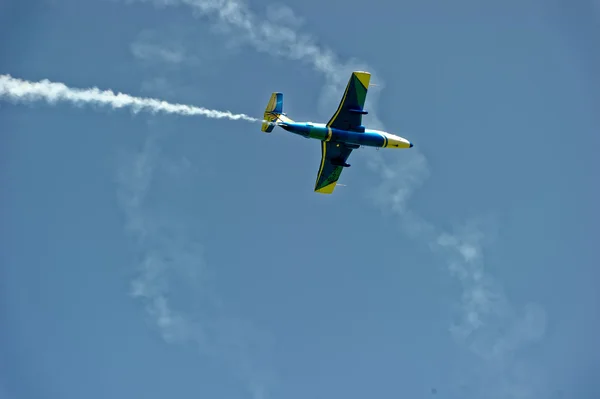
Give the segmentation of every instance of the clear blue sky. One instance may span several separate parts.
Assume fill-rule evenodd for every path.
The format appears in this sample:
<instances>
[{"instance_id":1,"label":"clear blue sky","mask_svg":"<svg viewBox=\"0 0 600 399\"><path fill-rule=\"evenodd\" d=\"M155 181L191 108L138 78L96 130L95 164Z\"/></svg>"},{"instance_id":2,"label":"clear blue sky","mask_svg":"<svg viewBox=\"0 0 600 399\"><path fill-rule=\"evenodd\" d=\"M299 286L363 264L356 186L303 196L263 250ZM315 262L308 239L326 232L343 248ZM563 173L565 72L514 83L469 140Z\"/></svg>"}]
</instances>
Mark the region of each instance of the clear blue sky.
<instances>
[{"instance_id":1,"label":"clear blue sky","mask_svg":"<svg viewBox=\"0 0 600 399\"><path fill-rule=\"evenodd\" d=\"M103 1L9 0L0 4L0 73L35 81L45 78L74 87L93 87L260 116L272 91L285 92L285 109L293 119L325 122L334 111L351 70L365 68L373 73L366 123L409 138L416 146L409 151L356 150L333 196L312 193L320 158L319 143L278 131L268 136L250 122L145 114L60 104L0 102L1 161L0 244L0 399L198 398L301 399L423 398L468 399L600 398L600 313L598 235L600 116L600 4L593 0L563 1L371 1L270 3L263 0L224 4L208 0Z\"/></svg>"}]
</instances>

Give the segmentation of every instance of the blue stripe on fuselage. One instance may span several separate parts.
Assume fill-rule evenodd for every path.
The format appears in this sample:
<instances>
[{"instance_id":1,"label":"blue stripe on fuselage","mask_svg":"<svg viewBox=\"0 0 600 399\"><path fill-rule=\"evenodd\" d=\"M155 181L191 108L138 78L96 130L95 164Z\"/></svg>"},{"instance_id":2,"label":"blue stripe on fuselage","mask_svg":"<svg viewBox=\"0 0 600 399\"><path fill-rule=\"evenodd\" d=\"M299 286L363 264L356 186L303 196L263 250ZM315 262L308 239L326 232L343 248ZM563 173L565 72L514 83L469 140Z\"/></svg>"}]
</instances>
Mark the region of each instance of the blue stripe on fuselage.
<instances>
[{"instance_id":1,"label":"blue stripe on fuselage","mask_svg":"<svg viewBox=\"0 0 600 399\"><path fill-rule=\"evenodd\" d=\"M385 137L381 134L365 130L365 132L356 132L332 129L332 137L331 141L343 142L365 146L378 147L383 147L385 142Z\"/></svg>"},{"instance_id":2,"label":"blue stripe on fuselage","mask_svg":"<svg viewBox=\"0 0 600 399\"><path fill-rule=\"evenodd\" d=\"M331 132L331 140L329 141L361 145L361 146L384 147L386 142L386 139L384 135L378 132L368 130L368 129L363 132L357 132L341 130L333 128L330 128ZM319 138L323 140L328 136L328 129L325 124L289 123L281 126L282 128L292 133L307 137Z\"/></svg>"}]
</instances>

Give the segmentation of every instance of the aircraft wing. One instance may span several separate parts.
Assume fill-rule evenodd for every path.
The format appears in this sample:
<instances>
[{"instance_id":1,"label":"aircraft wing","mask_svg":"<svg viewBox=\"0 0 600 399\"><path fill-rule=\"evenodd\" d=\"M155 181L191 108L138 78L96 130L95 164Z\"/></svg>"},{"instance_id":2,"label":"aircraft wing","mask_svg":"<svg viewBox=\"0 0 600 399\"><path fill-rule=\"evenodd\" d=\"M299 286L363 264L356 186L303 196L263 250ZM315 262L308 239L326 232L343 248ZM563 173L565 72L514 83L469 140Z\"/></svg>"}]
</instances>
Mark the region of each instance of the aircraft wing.
<instances>
[{"instance_id":1,"label":"aircraft wing","mask_svg":"<svg viewBox=\"0 0 600 399\"><path fill-rule=\"evenodd\" d=\"M341 143L337 143L328 141L321 141L321 150L322 154L320 167L318 172L314 191L319 193L328 194L332 194L343 169L346 162L353 149Z\"/></svg>"},{"instance_id":2,"label":"aircraft wing","mask_svg":"<svg viewBox=\"0 0 600 399\"><path fill-rule=\"evenodd\" d=\"M362 115L367 113L363 108L364 106L371 76L369 72L355 71L351 75L342 98L335 113L327 124L328 128L329 127L345 130L359 130L358 128L362 126Z\"/></svg>"}]
</instances>

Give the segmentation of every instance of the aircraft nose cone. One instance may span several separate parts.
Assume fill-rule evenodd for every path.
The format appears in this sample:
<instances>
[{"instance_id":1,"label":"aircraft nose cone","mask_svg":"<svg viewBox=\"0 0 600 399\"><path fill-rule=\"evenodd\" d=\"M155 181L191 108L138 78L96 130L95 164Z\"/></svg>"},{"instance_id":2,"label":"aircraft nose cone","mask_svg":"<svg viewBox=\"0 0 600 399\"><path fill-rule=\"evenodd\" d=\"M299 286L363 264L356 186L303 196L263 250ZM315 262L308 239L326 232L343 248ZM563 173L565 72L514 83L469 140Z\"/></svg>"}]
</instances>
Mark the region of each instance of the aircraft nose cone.
<instances>
[{"instance_id":1,"label":"aircraft nose cone","mask_svg":"<svg viewBox=\"0 0 600 399\"><path fill-rule=\"evenodd\" d=\"M410 142L409 147L410 148L412 148L414 146L412 142Z\"/></svg>"}]
</instances>

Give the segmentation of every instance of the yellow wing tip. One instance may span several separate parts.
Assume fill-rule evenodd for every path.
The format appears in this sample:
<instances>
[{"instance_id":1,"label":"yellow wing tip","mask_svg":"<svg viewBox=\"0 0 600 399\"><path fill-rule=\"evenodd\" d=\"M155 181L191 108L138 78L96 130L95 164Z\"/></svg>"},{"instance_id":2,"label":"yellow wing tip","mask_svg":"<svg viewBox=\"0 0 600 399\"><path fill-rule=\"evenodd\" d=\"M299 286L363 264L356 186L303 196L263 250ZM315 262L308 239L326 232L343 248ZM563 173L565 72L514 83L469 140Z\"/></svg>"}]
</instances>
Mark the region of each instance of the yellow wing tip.
<instances>
[{"instance_id":1,"label":"yellow wing tip","mask_svg":"<svg viewBox=\"0 0 600 399\"><path fill-rule=\"evenodd\" d=\"M354 71L353 74L361 83L365 88L368 88L369 86L371 74L369 72L363 71Z\"/></svg>"},{"instance_id":2,"label":"yellow wing tip","mask_svg":"<svg viewBox=\"0 0 600 399\"><path fill-rule=\"evenodd\" d=\"M332 194L334 190L337 183L338 182L333 182L335 183L332 183L319 189L315 189L315 192L322 194Z\"/></svg>"}]
</instances>

